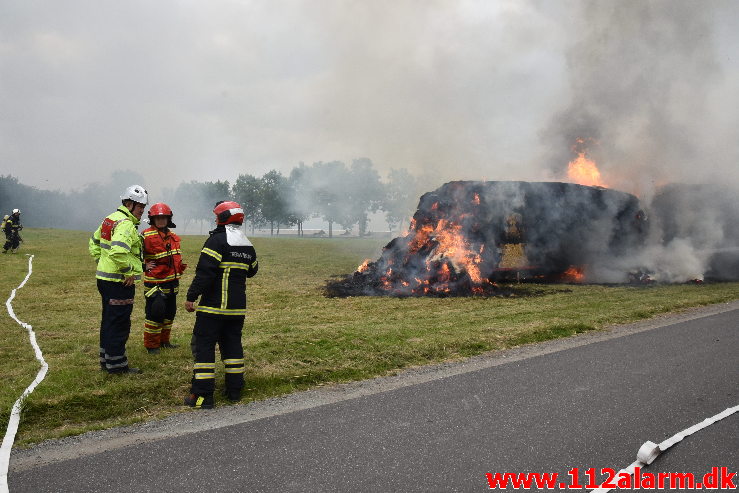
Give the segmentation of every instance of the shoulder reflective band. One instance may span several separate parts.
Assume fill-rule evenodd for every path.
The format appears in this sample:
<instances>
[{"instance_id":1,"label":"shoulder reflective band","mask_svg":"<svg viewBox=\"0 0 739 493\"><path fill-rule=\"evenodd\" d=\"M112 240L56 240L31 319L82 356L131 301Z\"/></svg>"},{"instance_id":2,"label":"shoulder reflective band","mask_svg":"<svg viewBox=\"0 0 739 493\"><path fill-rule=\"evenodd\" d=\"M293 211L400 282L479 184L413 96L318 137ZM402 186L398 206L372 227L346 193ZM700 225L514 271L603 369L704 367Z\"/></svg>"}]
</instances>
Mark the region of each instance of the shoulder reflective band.
<instances>
[{"instance_id":1,"label":"shoulder reflective band","mask_svg":"<svg viewBox=\"0 0 739 493\"><path fill-rule=\"evenodd\" d=\"M203 248L201 252L202 253L210 256L214 258L220 262L222 259L222 255L217 252L211 249L207 248Z\"/></svg>"}]
</instances>

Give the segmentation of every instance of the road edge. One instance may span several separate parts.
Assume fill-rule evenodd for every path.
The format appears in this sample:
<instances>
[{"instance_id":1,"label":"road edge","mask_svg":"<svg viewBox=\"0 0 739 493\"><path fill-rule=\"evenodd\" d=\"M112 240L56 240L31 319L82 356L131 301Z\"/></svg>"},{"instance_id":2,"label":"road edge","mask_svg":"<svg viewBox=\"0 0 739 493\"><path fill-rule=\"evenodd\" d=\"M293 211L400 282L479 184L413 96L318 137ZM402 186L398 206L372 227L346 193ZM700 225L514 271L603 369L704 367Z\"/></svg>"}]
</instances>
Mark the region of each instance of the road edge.
<instances>
[{"instance_id":1,"label":"road edge","mask_svg":"<svg viewBox=\"0 0 739 493\"><path fill-rule=\"evenodd\" d=\"M401 370L395 375L301 391L279 397L211 410L179 413L160 420L87 433L77 436L45 441L25 449L14 449L11 454L9 472L16 472L143 443L240 424L394 390L557 352L656 329L669 325L711 316L739 309L739 299L731 302L709 305L666 314L629 324L609 326L601 330L579 334L575 336L486 353L458 361L435 364Z\"/></svg>"}]
</instances>

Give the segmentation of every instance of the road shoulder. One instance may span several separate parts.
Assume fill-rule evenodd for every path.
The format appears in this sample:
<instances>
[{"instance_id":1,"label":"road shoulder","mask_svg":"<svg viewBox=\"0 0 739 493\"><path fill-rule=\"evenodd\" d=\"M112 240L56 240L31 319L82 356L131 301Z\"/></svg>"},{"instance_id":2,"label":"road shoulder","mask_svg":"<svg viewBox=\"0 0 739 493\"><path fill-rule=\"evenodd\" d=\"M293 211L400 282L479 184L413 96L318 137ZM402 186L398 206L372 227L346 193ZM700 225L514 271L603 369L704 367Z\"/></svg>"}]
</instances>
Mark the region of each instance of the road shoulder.
<instances>
[{"instance_id":1,"label":"road shoulder","mask_svg":"<svg viewBox=\"0 0 739 493\"><path fill-rule=\"evenodd\" d=\"M655 329L673 324L697 319L739 309L739 300L731 302L706 306L668 314L626 325L611 326L601 330L565 338L488 353L460 361L425 366L404 370L395 375L294 393L287 396L206 411L184 412L161 420L124 427L86 433L78 436L46 441L26 449L14 449L11 455L9 472L17 472L49 464L157 440L244 423L389 391L544 355Z\"/></svg>"}]
</instances>

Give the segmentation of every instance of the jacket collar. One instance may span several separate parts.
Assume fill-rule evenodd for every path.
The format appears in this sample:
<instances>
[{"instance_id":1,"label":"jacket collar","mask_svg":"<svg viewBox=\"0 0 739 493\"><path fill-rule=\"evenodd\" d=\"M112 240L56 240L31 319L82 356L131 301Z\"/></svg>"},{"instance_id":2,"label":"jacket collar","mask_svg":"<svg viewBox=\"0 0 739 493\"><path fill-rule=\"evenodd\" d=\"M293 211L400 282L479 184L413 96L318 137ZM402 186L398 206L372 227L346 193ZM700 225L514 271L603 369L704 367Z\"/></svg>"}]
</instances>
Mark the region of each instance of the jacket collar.
<instances>
[{"instance_id":1,"label":"jacket collar","mask_svg":"<svg viewBox=\"0 0 739 493\"><path fill-rule=\"evenodd\" d=\"M134 225L138 226L140 224L140 220L133 215L125 206L121 205L117 210L123 213L132 221Z\"/></svg>"}]
</instances>

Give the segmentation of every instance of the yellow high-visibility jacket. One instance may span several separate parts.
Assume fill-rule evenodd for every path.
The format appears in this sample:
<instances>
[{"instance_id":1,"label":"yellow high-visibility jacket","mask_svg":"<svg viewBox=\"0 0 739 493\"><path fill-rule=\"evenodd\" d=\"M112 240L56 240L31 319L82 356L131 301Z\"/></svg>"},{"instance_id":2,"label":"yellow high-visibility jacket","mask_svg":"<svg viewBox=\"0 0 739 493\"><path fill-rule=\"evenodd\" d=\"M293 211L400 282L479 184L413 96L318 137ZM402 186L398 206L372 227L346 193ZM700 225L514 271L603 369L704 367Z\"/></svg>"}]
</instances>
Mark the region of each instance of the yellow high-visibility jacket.
<instances>
[{"instance_id":1,"label":"yellow high-visibility jacket","mask_svg":"<svg viewBox=\"0 0 739 493\"><path fill-rule=\"evenodd\" d=\"M137 230L140 221L126 208L122 206L103 220L101 225L93 234L89 241L89 251L91 255L97 262L96 279L118 282L123 282L126 277L133 275L138 281L143 273L142 256L142 239Z\"/></svg>"}]
</instances>

